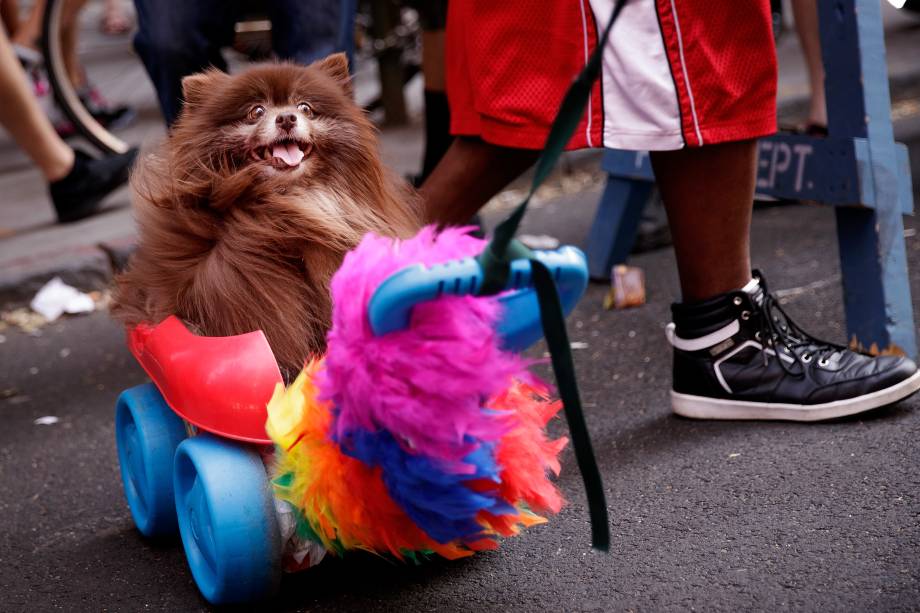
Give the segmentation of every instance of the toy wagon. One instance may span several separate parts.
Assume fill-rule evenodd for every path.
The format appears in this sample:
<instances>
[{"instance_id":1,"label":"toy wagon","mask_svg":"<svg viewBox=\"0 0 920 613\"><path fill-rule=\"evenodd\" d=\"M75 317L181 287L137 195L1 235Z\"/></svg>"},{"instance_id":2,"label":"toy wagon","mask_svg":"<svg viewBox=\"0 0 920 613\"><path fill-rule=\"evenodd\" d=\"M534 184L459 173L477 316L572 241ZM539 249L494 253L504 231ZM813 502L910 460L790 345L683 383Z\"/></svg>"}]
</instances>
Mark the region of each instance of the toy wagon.
<instances>
[{"instance_id":1,"label":"toy wagon","mask_svg":"<svg viewBox=\"0 0 920 613\"><path fill-rule=\"evenodd\" d=\"M136 527L147 538L180 536L195 582L206 599L215 604L253 601L272 596L278 588L283 568L305 567L302 548L298 560L291 561L293 541L285 527L291 509L274 495L269 472L275 447L266 432L266 406L282 378L270 347L261 331L228 337L203 337L192 334L177 317L170 317L156 326L141 325L128 331L128 347L153 381L122 392L116 406L116 439L124 491ZM470 257L430 266L414 265L392 274L376 288L366 310L367 323L375 336L386 335L408 327L415 306L446 296L473 296L484 280L479 263ZM496 329L504 350L522 352L542 336L539 306L531 283L531 261L523 259L513 261L505 292L497 297L503 308ZM552 272L564 311L568 314L583 293L588 280L584 255L574 247L563 247L554 251L536 252L535 256Z\"/></svg>"}]
</instances>

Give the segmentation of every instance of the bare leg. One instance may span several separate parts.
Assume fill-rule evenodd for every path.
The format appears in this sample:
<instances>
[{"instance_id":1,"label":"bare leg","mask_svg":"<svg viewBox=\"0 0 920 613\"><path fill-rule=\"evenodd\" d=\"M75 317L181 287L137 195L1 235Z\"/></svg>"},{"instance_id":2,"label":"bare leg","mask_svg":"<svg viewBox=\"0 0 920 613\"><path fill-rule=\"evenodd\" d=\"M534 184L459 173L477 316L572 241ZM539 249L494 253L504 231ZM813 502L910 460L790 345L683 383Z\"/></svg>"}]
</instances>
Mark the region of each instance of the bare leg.
<instances>
[{"instance_id":1,"label":"bare leg","mask_svg":"<svg viewBox=\"0 0 920 613\"><path fill-rule=\"evenodd\" d=\"M667 211L673 239L684 302L700 301L744 286L751 278L749 243L750 224L756 172L756 141L750 140L663 152L652 152L651 157L655 174Z\"/></svg>"},{"instance_id":2,"label":"bare leg","mask_svg":"<svg viewBox=\"0 0 920 613\"><path fill-rule=\"evenodd\" d=\"M77 48L78 40L77 29L79 13L85 4L85 0L67 0L64 6L62 17L61 40L64 61L70 81L75 88L80 89L86 85L85 71L79 61L77 54Z\"/></svg>"},{"instance_id":3,"label":"bare leg","mask_svg":"<svg viewBox=\"0 0 920 613\"><path fill-rule=\"evenodd\" d=\"M535 162L540 152L536 150L516 149L492 145L477 138L457 137L453 142L439 164L421 187L420 192L424 200L426 222L444 226L466 224L481 207L490 199Z\"/></svg>"},{"instance_id":4,"label":"bare leg","mask_svg":"<svg viewBox=\"0 0 920 613\"><path fill-rule=\"evenodd\" d=\"M85 85L85 74L79 62L76 51L77 41L77 21L79 12L85 4L86 0L67 0L62 10L61 32L61 41L63 56L69 79L74 86L79 88ZM29 48L36 48L41 34L45 5L45 0L36 0L26 20L22 22L21 26L12 37L13 42Z\"/></svg>"},{"instance_id":5,"label":"bare leg","mask_svg":"<svg viewBox=\"0 0 920 613\"><path fill-rule=\"evenodd\" d=\"M827 117L824 84L824 73L821 50L816 0L792 0L793 11L798 38L805 58L809 76L810 100L808 122L812 124L827 126Z\"/></svg>"},{"instance_id":6,"label":"bare leg","mask_svg":"<svg viewBox=\"0 0 920 613\"><path fill-rule=\"evenodd\" d=\"M60 139L36 102L4 30L0 27L0 125L3 125L41 170L49 182L64 178L74 165L74 154L72 149Z\"/></svg>"}]
</instances>

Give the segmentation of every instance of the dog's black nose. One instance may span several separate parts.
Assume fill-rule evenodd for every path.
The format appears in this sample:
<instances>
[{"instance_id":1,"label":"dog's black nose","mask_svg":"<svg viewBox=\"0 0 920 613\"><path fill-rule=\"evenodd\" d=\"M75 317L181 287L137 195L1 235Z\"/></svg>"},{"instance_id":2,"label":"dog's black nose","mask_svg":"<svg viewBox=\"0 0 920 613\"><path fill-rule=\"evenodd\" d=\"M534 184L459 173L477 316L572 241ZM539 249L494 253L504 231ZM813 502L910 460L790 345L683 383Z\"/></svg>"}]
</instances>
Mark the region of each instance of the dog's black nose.
<instances>
[{"instance_id":1,"label":"dog's black nose","mask_svg":"<svg viewBox=\"0 0 920 613\"><path fill-rule=\"evenodd\" d=\"M295 127L297 122L297 116L292 113L281 113L276 118L276 123L281 129L289 131Z\"/></svg>"}]
</instances>

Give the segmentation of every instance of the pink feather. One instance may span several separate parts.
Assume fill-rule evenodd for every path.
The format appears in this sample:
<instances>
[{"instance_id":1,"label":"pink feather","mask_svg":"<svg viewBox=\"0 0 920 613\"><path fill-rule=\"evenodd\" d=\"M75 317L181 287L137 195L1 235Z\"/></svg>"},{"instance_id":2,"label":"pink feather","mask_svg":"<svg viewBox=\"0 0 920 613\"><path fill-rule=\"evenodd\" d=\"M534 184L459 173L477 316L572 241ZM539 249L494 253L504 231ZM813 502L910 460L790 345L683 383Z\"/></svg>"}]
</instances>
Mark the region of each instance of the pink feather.
<instances>
[{"instance_id":1,"label":"pink feather","mask_svg":"<svg viewBox=\"0 0 920 613\"><path fill-rule=\"evenodd\" d=\"M511 413L482 410L484 399L494 397L509 386L513 375L525 372L526 362L517 355L500 350L495 324L500 315L500 305L494 297L485 298L446 296L414 308L409 328L375 338L366 317L367 305L375 289L393 272L417 263L429 265L479 254L486 243L469 235L469 229L446 229L439 233L429 226L412 239L400 241L368 234L346 258L332 281L333 325L329 334L324 376L320 384L323 398L332 401L338 411L335 433L341 440L358 427L371 432L387 429L406 450L443 462L447 471L461 474L474 469L461 461L482 442L497 441L514 423Z\"/></svg>"}]
</instances>

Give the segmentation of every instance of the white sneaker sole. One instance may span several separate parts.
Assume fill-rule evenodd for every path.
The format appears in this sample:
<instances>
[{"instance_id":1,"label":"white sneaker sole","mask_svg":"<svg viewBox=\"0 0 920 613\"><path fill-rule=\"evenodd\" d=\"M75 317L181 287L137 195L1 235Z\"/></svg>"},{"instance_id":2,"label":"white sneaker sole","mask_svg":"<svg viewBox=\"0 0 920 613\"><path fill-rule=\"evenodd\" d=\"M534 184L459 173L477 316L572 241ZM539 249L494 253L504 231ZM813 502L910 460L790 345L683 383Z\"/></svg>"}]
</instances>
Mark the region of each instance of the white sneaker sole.
<instances>
[{"instance_id":1,"label":"white sneaker sole","mask_svg":"<svg viewBox=\"0 0 920 613\"><path fill-rule=\"evenodd\" d=\"M826 403L811 405L803 405L779 403L766 403L712 398L683 394L671 391L672 410L676 414L693 419L819 421L856 414L893 403L909 396L920 389L920 370L910 377L892 386L863 396Z\"/></svg>"}]
</instances>

